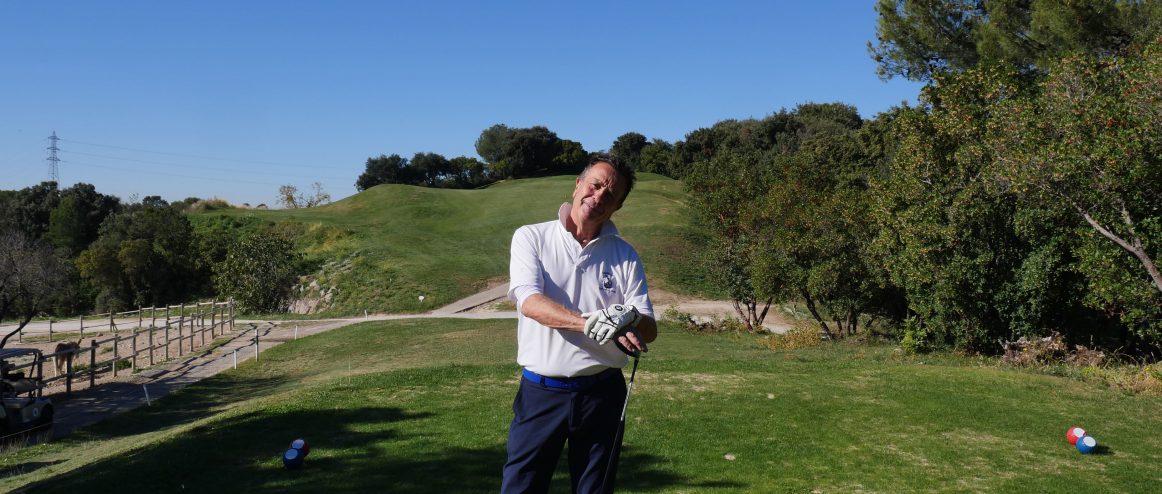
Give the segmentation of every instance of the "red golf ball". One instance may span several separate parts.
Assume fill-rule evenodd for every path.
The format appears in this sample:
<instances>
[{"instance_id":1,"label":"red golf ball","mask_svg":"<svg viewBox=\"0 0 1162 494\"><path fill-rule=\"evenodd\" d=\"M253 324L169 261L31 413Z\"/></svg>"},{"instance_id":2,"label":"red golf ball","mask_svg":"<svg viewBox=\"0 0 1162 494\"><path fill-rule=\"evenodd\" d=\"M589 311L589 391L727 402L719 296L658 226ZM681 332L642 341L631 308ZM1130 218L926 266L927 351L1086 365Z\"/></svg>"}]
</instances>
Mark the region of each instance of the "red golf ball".
<instances>
[{"instance_id":1,"label":"red golf ball","mask_svg":"<svg viewBox=\"0 0 1162 494\"><path fill-rule=\"evenodd\" d=\"M1070 427L1067 432L1067 438L1068 442L1072 445L1076 445L1079 438L1080 438L1086 435L1086 431L1079 427Z\"/></svg>"},{"instance_id":2,"label":"red golf ball","mask_svg":"<svg viewBox=\"0 0 1162 494\"><path fill-rule=\"evenodd\" d=\"M310 445L305 439L299 438L292 441L290 445L290 449L295 449L300 451L302 457L306 457L310 451Z\"/></svg>"}]
</instances>

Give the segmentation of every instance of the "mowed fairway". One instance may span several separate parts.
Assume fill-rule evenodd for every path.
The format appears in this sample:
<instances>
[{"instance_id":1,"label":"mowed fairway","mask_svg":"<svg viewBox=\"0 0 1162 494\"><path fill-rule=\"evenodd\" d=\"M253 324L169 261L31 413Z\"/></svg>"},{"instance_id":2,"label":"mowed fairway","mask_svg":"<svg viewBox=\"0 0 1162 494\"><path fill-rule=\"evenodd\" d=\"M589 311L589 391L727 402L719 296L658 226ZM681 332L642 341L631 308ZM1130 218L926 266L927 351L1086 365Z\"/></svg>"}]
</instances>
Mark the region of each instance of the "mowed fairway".
<instances>
[{"instance_id":1,"label":"mowed fairway","mask_svg":"<svg viewBox=\"0 0 1162 494\"><path fill-rule=\"evenodd\" d=\"M898 356L892 348L838 345L775 353L758 347L751 338L728 335L690 335L664 325L660 339L642 359L629 412L619 492L1157 492L1162 474L1162 396L1123 394L1098 384L977 365L950 357L926 361ZM366 323L286 343L239 367L139 410L50 444L3 455L4 491L35 481L35 492L497 492L517 375L513 322L431 319ZM1100 455L1082 456L1064 441L1067 426L1084 425L1109 449ZM285 471L278 456L296 436L308 438L313 448L301 471ZM567 475L559 468L553 492L569 492Z\"/></svg>"}]
</instances>

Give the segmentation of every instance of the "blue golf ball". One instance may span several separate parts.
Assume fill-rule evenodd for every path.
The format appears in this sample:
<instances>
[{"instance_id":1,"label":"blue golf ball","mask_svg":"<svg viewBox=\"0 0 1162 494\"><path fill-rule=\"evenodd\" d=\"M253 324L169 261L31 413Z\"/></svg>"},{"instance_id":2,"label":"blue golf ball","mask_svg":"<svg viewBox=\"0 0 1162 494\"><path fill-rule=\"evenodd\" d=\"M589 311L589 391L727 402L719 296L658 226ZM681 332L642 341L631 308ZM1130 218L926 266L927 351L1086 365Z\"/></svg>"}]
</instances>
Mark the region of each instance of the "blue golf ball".
<instances>
[{"instance_id":1,"label":"blue golf ball","mask_svg":"<svg viewBox=\"0 0 1162 494\"><path fill-rule=\"evenodd\" d=\"M1091 436L1085 435L1087 436L1083 436L1077 440L1076 446L1079 452L1083 454L1090 454L1096 449L1097 445L1097 441Z\"/></svg>"},{"instance_id":2,"label":"blue golf ball","mask_svg":"<svg viewBox=\"0 0 1162 494\"><path fill-rule=\"evenodd\" d=\"M281 456L285 467L292 470L299 469L302 465L304 456L299 449L290 448Z\"/></svg>"}]
</instances>

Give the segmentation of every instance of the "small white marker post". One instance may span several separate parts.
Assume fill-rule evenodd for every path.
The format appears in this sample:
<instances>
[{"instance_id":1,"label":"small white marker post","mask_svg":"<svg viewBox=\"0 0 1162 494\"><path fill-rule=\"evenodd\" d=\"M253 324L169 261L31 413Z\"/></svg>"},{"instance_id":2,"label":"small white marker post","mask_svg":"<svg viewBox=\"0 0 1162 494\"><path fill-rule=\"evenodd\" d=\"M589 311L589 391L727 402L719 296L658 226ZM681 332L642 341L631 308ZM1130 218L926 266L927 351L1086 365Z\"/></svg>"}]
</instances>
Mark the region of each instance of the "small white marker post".
<instances>
[{"instance_id":1,"label":"small white marker post","mask_svg":"<svg viewBox=\"0 0 1162 494\"><path fill-rule=\"evenodd\" d=\"M143 389L147 403L147 406L151 406L151 401L149 393L146 384L142 384Z\"/></svg>"},{"instance_id":2,"label":"small white marker post","mask_svg":"<svg viewBox=\"0 0 1162 494\"><path fill-rule=\"evenodd\" d=\"M296 340L298 339L299 325L297 324L296 323L294 335L294 339Z\"/></svg>"},{"instance_id":3,"label":"small white marker post","mask_svg":"<svg viewBox=\"0 0 1162 494\"><path fill-rule=\"evenodd\" d=\"M237 370L237 362L238 348L233 349L233 368Z\"/></svg>"}]
</instances>

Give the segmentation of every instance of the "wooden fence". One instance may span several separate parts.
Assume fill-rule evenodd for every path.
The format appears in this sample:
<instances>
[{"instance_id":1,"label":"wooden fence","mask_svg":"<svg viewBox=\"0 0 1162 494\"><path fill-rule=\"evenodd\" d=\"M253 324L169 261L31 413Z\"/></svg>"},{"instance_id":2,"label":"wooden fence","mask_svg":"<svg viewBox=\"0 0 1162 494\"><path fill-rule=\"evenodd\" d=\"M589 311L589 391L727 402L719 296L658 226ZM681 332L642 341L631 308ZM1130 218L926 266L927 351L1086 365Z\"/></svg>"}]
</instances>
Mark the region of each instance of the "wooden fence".
<instances>
[{"instance_id":1,"label":"wooden fence","mask_svg":"<svg viewBox=\"0 0 1162 494\"><path fill-rule=\"evenodd\" d=\"M156 308L144 308L134 311L80 317L75 327L81 336L68 347L42 356L41 364L53 370L60 369L53 377L45 377L43 384L46 388L62 380L67 395L71 394L75 379L87 379L89 387L95 386L97 378L107 375L116 376L190 353L213 342L215 338L234 331L234 306L232 301L220 302L213 301ZM85 331L113 335L102 339L91 339L88 344L83 343ZM49 340L53 342L54 324L50 321ZM62 321L62 327L72 326Z\"/></svg>"}]
</instances>

